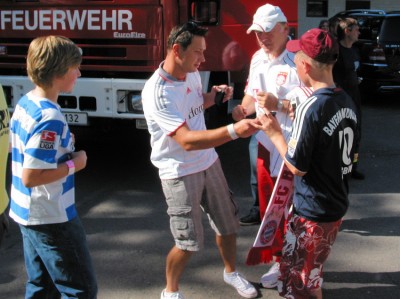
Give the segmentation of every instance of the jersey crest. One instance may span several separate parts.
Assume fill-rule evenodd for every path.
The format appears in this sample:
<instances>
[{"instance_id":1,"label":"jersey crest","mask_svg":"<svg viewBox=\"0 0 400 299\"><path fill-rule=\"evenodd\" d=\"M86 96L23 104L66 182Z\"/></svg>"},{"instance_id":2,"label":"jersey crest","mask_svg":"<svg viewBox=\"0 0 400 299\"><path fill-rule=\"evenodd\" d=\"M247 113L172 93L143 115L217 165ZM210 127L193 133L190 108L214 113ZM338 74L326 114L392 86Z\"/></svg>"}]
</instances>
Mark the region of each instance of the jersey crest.
<instances>
[{"instance_id":1,"label":"jersey crest","mask_svg":"<svg viewBox=\"0 0 400 299\"><path fill-rule=\"evenodd\" d=\"M276 84L280 86L284 84L285 84L285 83L287 79L288 73L286 72L279 72L276 79Z\"/></svg>"}]
</instances>

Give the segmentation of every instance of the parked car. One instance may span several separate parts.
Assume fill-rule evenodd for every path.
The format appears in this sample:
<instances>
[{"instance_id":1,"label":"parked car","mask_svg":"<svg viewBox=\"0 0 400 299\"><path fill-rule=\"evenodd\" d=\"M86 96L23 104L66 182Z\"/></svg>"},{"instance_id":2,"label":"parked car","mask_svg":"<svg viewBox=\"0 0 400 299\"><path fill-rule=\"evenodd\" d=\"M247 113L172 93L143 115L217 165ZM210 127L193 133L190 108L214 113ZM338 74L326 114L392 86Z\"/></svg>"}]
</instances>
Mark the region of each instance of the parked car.
<instances>
[{"instance_id":1,"label":"parked car","mask_svg":"<svg viewBox=\"0 0 400 299\"><path fill-rule=\"evenodd\" d=\"M369 101L375 99L379 94L394 93L400 93L400 11L395 11L387 12L380 10L350 10L337 13L330 21L339 18L351 17L357 20L360 28L360 32L359 41L354 45L359 48L360 58L360 65L358 73L362 81L360 85L363 101Z\"/></svg>"}]
</instances>

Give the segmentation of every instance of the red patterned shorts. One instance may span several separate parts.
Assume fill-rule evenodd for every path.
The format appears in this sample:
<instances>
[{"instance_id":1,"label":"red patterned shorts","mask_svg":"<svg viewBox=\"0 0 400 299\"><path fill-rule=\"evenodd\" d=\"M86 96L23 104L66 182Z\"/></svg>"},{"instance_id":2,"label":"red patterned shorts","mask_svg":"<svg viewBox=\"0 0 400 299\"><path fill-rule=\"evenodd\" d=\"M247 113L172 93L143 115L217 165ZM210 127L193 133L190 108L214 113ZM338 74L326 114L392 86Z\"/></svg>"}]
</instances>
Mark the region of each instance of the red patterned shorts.
<instances>
[{"instance_id":1,"label":"red patterned shorts","mask_svg":"<svg viewBox=\"0 0 400 299\"><path fill-rule=\"evenodd\" d=\"M283 255L280 261L280 270L281 274L278 284L278 290L280 295L285 298L306 299L313 297L313 291L321 288L323 280L322 272L324 263L328 257L340 227L342 220L326 223L311 221L294 214L290 214L288 220L287 227L283 250Z\"/></svg>"}]
</instances>

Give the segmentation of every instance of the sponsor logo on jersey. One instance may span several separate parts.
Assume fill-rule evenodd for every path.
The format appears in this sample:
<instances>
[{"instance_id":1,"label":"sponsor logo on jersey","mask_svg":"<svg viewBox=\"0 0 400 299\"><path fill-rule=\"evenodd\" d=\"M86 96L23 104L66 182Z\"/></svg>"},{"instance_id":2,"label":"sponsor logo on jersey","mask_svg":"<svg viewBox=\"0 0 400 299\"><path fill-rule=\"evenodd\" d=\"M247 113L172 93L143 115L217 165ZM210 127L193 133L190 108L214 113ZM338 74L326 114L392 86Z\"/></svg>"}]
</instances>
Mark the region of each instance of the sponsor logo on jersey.
<instances>
[{"instance_id":1,"label":"sponsor logo on jersey","mask_svg":"<svg viewBox=\"0 0 400 299\"><path fill-rule=\"evenodd\" d=\"M51 131L44 130L41 135L40 142L40 148L42 149L49 150L53 150L55 144L57 133L53 131Z\"/></svg>"},{"instance_id":2,"label":"sponsor logo on jersey","mask_svg":"<svg viewBox=\"0 0 400 299\"><path fill-rule=\"evenodd\" d=\"M46 130L42 131L41 138L42 141L50 142L54 142L56 138L57 133L53 131L49 131Z\"/></svg>"},{"instance_id":3,"label":"sponsor logo on jersey","mask_svg":"<svg viewBox=\"0 0 400 299\"><path fill-rule=\"evenodd\" d=\"M198 107L191 107L190 111L189 112L189 119L191 119L198 115L202 115L204 111L204 106L203 104Z\"/></svg>"}]
</instances>

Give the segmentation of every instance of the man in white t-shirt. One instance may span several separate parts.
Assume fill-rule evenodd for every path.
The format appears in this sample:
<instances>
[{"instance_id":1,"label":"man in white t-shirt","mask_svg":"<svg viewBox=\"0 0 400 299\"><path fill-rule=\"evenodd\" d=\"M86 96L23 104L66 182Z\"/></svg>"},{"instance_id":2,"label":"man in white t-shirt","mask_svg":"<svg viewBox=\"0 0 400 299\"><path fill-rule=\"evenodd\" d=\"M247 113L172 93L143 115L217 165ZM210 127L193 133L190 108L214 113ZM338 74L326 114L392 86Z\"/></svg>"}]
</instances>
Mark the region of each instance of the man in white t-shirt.
<instances>
[{"instance_id":1,"label":"man in white t-shirt","mask_svg":"<svg viewBox=\"0 0 400 299\"><path fill-rule=\"evenodd\" d=\"M311 94L311 90L305 88L298 76L294 61L294 54L286 51L285 47L288 40L289 30L286 17L278 6L274 6L270 4L266 4L258 8L253 18L253 23L247 31L248 34L254 32L260 48L252 57L245 94L241 104L234 108L232 114L234 120L241 120L255 113L259 115L259 107L266 107L270 110L276 112L275 116L280 124L285 138L289 137L292 126L292 121L289 114L290 108L290 97L297 96L303 101ZM249 155L257 157L257 161L249 161L256 165L258 190L258 200L254 204L249 215L241 218L241 225L255 224L262 220L276 180L283 162L277 150L267 136L262 131L251 137L258 140L258 154ZM268 262L274 259L278 262L283 242L283 231L284 225L282 225L281 233L277 233L272 250L263 255L267 258L262 262ZM279 266L276 262L271 268L260 280L265 288L273 288L278 284Z\"/></svg>"},{"instance_id":2,"label":"man in white t-shirt","mask_svg":"<svg viewBox=\"0 0 400 299\"><path fill-rule=\"evenodd\" d=\"M223 275L225 282L235 288L242 297L253 298L258 294L253 285L237 272L235 264L236 248L236 236L239 226L236 206L222 170L218 156L214 148L239 137L248 137L255 133L254 125L257 120L246 119L230 125L211 130L205 128L204 110L214 104L217 91L225 88L225 100L230 99L234 90L226 85L214 86L209 93L203 94L198 68L204 59L206 29L190 22L173 29L168 39L168 51L166 59L147 82L142 93L144 113L151 137L151 161L158 168L163 190L168 207L171 231L175 241L175 245L168 254L166 264L166 286L161 295L161 299L166 298L182 299L183 295L179 290L179 282L188 261L192 254L203 247L204 234L201 220L203 211L207 214L211 225L216 234L216 242L225 267Z\"/></svg>"}]
</instances>

